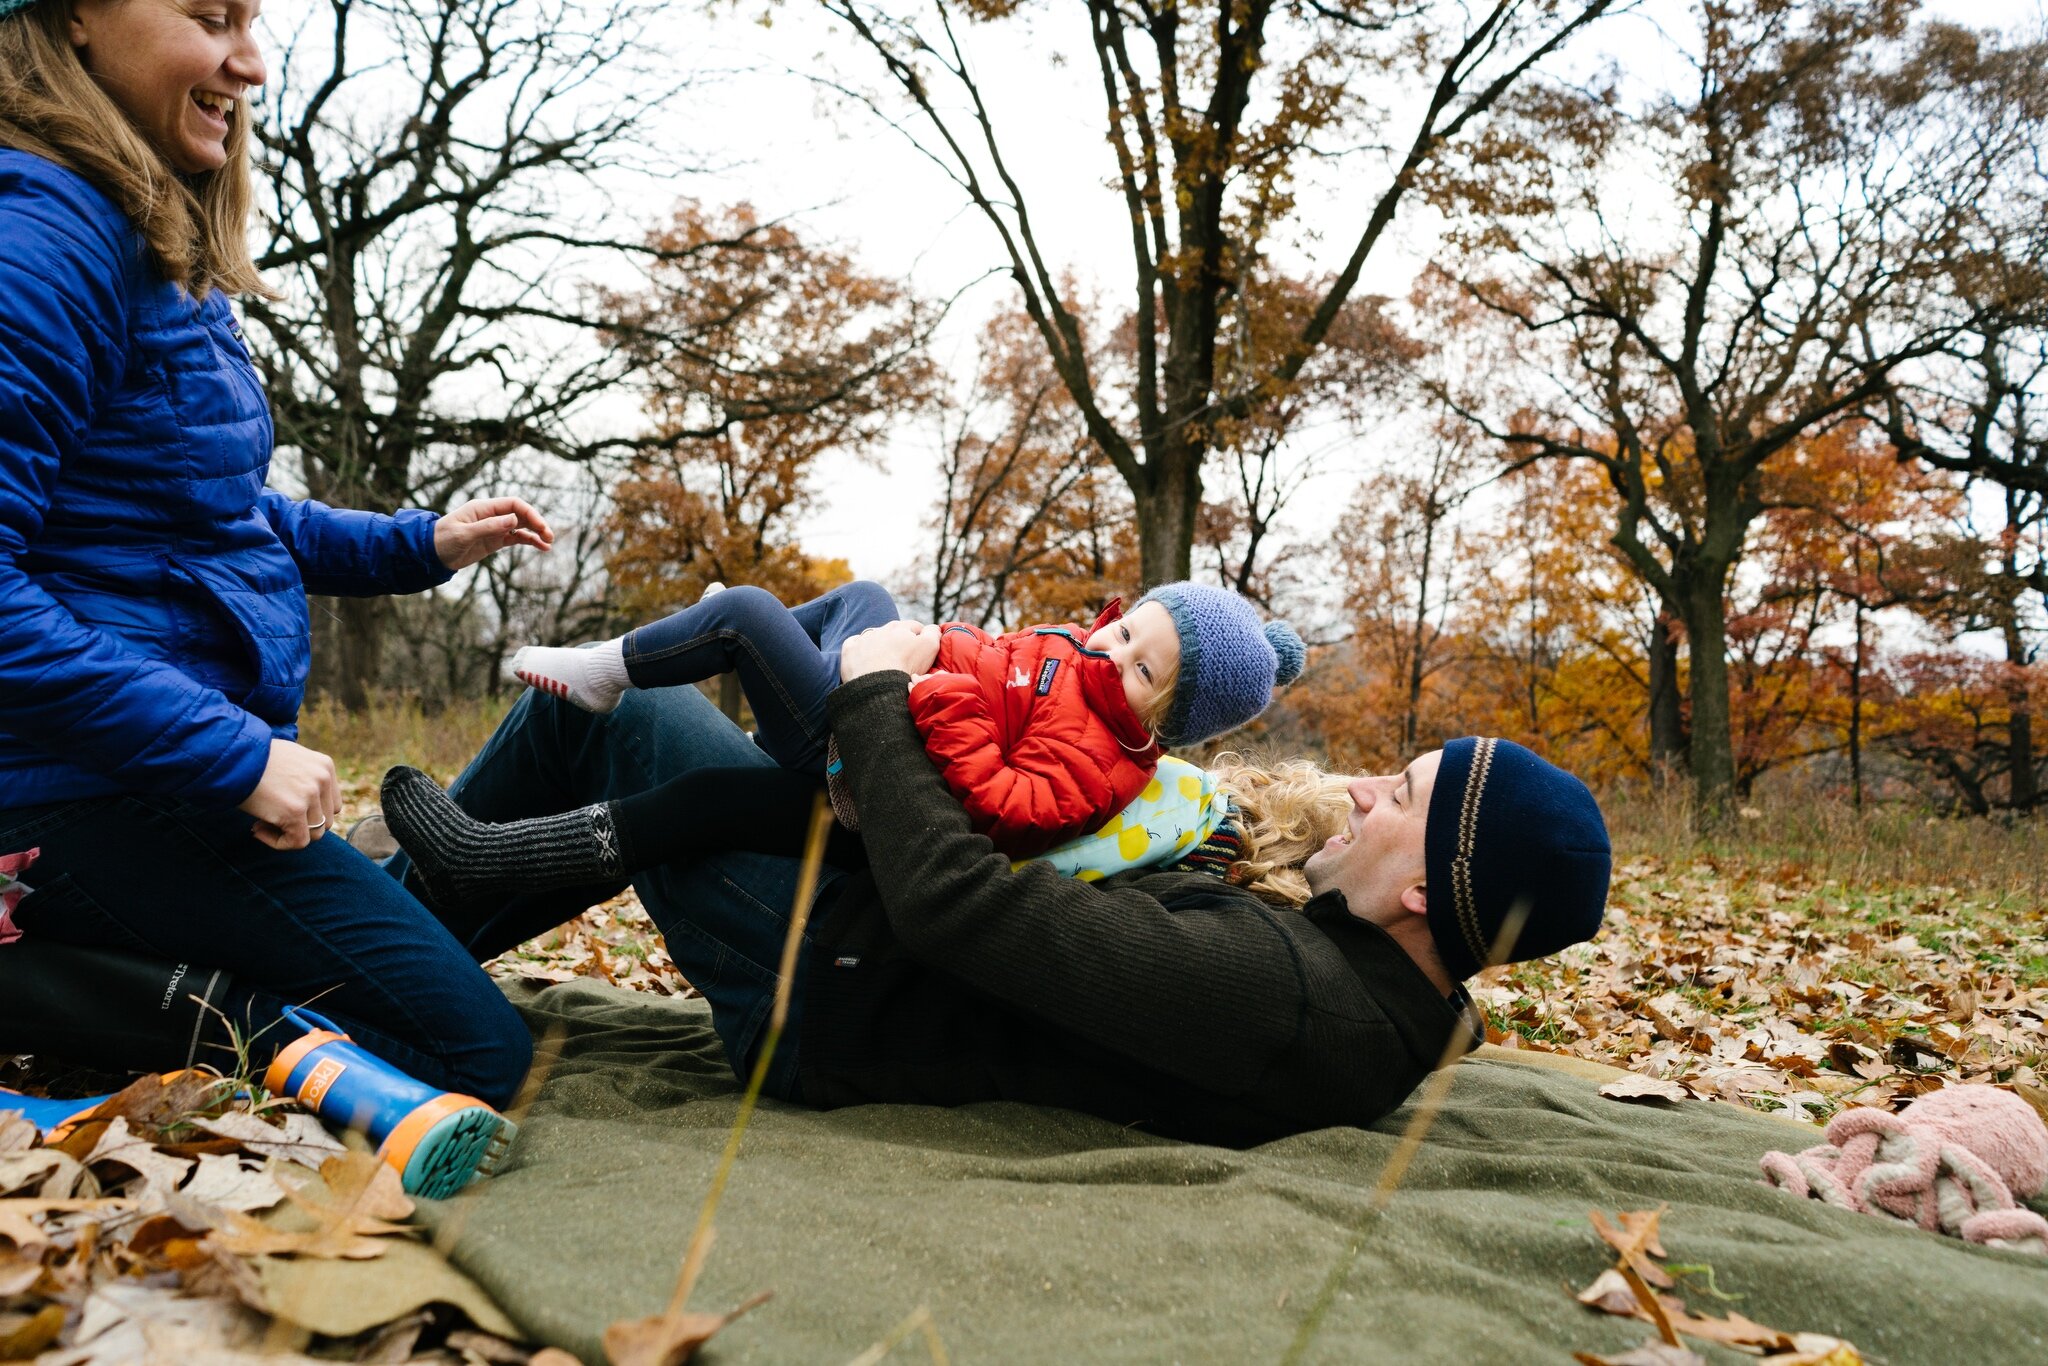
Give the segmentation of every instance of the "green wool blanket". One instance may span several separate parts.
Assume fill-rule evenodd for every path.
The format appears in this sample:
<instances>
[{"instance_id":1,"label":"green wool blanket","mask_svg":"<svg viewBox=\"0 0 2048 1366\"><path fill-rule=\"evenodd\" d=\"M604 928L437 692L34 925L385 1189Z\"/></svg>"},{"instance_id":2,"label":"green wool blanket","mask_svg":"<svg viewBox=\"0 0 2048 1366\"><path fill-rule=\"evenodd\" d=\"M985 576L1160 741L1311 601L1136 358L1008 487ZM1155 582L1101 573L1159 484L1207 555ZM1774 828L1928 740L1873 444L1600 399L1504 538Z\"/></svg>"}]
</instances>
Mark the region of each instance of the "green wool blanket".
<instances>
[{"instance_id":1,"label":"green wool blanket","mask_svg":"<svg viewBox=\"0 0 2048 1366\"><path fill-rule=\"evenodd\" d=\"M1815 1141L1815 1132L1724 1105L1639 1106L1601 1098L1590 1079L1497 1058L1459 1063L1448 1101L1383 1217L1365 1227L1370 1192L1411 1110L1368 1130L1324 1129L1242 1152L1170 1142L1070 1112L996 1103L951 1110L882 1105L819 1113L764 1101L753 1120L717 1219L718 1237L690 1308L721 1312L763 1289L775 1297L725 1330L699 1359L717 1363L846 1363L926 1305L955 1363L1274 1362L1283 1358L1330 1272L1363 1226L1363 1243L1302 1360L1320 1362L1568 1362L1574 1350L1620 1353L1650 1335L1646 1324L1596 1314L1571 1298L1612 1262L1587 1214L1667 1206L1662 1237L1672 1263L1711 1266L1719 1301L1692 1275L1681 1288L1696 1314L1737 1312L1778 1329L1834 1334L1885 1363L2048 1362L2048 1259L1991 1251L1789 1197L1758 1182L1758 1155ZM507 1172L428 1212L446 1252L536 1338L597 1364L607 1323L662 1310L740 1100L703 1006L577 983L514 993L551 1060ZM927 1359L914 1337L891 1360ZM1708 1347L1713 1361L1754 1360Z\"/></svg>"}]
</instances>

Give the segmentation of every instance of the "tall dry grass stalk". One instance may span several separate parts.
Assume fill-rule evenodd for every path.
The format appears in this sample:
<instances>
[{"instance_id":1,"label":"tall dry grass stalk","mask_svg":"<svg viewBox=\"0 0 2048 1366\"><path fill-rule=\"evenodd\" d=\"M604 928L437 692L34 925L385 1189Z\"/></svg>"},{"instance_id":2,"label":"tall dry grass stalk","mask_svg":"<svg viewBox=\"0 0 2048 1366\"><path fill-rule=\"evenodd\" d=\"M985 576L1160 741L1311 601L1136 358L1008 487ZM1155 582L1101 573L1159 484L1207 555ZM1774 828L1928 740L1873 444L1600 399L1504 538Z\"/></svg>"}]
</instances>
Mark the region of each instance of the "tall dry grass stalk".
<instances>
[{"instance_id":1,"label":"tall dry grass stalk","mask_svg":"<svg viewBox=\"0 0 2048 1366\"><path fill-rule=\"evenodd\" d=\"M794 974L818 879L827 835L834 818L822 790L815 799L780 963L770 1019L745 1092L686 1252L668 1313L671 1318L683 1313L714 1236L714 1217L740 1149L740 1145L782 1038L792 997Z\"/></svg>"},{"instance_id":2,"label":"tall dry grass stalk","mask_svg":"<svg viewBox=\"0 0 2048 1366\"><path fill-rule=\"evenodd\" d=\"M410 764L448 782L475 756L518 697L513 693L497 699L462 700L430 712L413 695L376 694L367 709L351 713L325 697L308 703L301 711L301 743L331 756L344 783L376 778L394 764Z\"/></svg>"},{"instance_id":3,"label":"tall dry grass stalk","mask_svg":"<svg viewBox=\"0 0 2048 1366\"><path fill-rule=\"evenodd\" d=\"M1420 1089L1414 1110L1374 1185L1365 1212L1347 1244L1329 1270L1281 1361L1283 1366L1299 1366L1362 1251L1370 1233L1386 1209L1447 1100L1459 1059L1467 1050L1467 1041L1454 1029L1437 1064ZM1531 907L1525 899L1518 899L1509 909L1488 953L1486 968L1503 964L1527 921Z\"/></svg>"}]
</instances>

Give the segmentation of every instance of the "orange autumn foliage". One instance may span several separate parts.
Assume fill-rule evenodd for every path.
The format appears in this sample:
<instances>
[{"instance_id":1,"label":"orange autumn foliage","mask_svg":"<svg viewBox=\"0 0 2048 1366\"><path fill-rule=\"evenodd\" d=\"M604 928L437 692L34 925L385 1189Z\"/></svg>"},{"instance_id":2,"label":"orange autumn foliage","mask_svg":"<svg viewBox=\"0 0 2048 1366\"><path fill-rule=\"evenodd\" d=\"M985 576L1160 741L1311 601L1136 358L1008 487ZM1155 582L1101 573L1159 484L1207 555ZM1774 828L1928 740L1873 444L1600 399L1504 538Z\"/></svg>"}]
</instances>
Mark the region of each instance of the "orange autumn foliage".
<instances>
[{"instance_id":1,"label":"orange autumn foliage","mask_svg":"<svg viewBox=\"0 0 2048 1366\"><path fill-rule=\"evenodd\" d=\"M602 295L612 339L648 377L643 398L651 425L613 494L619 543L608 564L624 612L640 618L693 602L710 582L757 584L790 602L802 601L849 578L845 562L808 556L794 541L796 523L816 505L819 462L828 455L868 456L896 423L935 402L938 377L924 349L934 313L895 282L863 273L847 255L806 243L787 223L763 222L747 204L717 213L686 201L647 244L657 255L644 290Z\"/></svg>"}]
</instances>

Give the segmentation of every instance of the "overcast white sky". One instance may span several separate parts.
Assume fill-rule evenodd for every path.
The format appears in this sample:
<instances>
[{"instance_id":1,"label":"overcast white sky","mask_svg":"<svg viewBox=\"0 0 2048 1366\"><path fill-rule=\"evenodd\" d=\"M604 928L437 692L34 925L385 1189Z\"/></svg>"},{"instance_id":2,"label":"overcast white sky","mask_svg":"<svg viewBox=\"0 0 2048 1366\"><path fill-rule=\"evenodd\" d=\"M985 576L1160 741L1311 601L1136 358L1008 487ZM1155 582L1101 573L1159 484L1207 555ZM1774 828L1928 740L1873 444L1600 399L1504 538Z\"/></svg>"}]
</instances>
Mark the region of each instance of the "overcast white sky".
<instances>
[{"instance_id":1,"label":"overcast white sky","mask_svg":"<svg viewBox=\"0 0 2048 1366\"><path fill-rule=\"evenodd\" d=\"M773 8L772 27L678 10L675 50L724 75L679 113L675 136L722 170L692 179L686 191L710 202L748 199L768 213L800 213L810 232L854 250L870 270L909 276L927 295L947 296L1002 262L995 236L941 172L877 119L821 94L815 75L874 89L879 67L811 6L798 4ZM1101 130L1101 95L1087 41L1086 10L1078 4L1051 4L1031 18L967 30L970 53L1050 257L1116 299L1127 294L1131 268L1121 202L1103 183L1114 170ZM880 470L841 460L825 472L826 503L802 531L807 550L846 558L860 576L891 578L923 552L935 484L936 434L912 428L895 440ZM1652 85L1677 70L1662 21L1684 32L1683 6L1659 2L1646 12L1607 21L1573 57L1575 68L1612 60L1633 78ZM1315 243L1304 243L1304 268L1330 270L1348 248L1384 176L1361 162L1304 195L1306 227L1326 238L1329 259L1317 260ZM1401 297L1432 248L1432 226L1411 207L1369 265L1361 289ZM1012 301L1015 288L999 276L968 294L942 340L945 355L963 367L970 362L973 330L993 308ZM2031 25L2041 18L2036 0L1944 0L1931 8L1971 24ZM1336 461L1326 496L1302 499L1301 534L1319 532L1344 504L1343 484L1356 477L1362 462Z\"/></svg>"},{"instance_id":2,"label":"overcast white sky","mask_svg":"<svg viewBox=\"0 0 2048 1366\"><path fill-rule=\"evenodd\" d=\"M896 131L822 88L820 80L871 89L881 86L880 66L812 4L742 0L740 10L675 5L655 35L666 59L704 77L659 130L663 149L680 161L715 168L675 181L622 184L613 209L628 224L653 224L683 195L716 205L748 200L769 216L796 215L808 236L850 250L869 271L907 277L928 297L947 297L1006 263L994 234L951 182ZM1122 201L1105 184L1115 169L1102 134L1101 100L1083 5L1054 0L1027 16L995 25L967 25L962 35L1050 260L1113 300L1128 298L1132 270ZM811 553L844 557L861 576L894 579L925 551L936 482L937 432L912 425L891 442L880 469L841 459L823 471L825 499L800 536ZM1370 156L1342 160L1301 189L1301 229L1292 264L1304 273L1332 270L1348 251L1386 177ZM1604 21L1567 59L1574 71L1612 63L1632 82L1652 87L1683 75L1671 43L1690 32L1684 0L1651 0L1636 13ZM1368 264L1360 290L1401 297L1433 248L1433 226L1411 203ZM1378 440L1369 435L1331 461L1324 486L1297 500L1295 535L1315 536L1340 513ZM963 372L971 365L974 333L992 310L1015 301L1015 287L1000 274L967 292L941 337L941 356ZM1975 25L2038 25L2041 0L1937 0L1929 9ZM279 36L306 19L306 0L273 0L267 24ZM1396 102L1387 138L1405 143L1415 117ZM629 425L636 417L624 397L603 419Z\"/></svg>"},{"instance_id":3,"label":"overcast white sky","mask_svg":"<svg viewBox=\"0 0 2048 1366\"><path fill-rule=\"evenodd\" d=\"M691 190L705 199L750 199L769 212L799 212L815 232L854 249L870 269L908 276L928 296L948 297L1004 262L993 232L937 168L876 118L820 91L816 76L866 88L878 85L879 68L817 10L797 5L776 9L772 29L728 22L706 25L701 51L711 64L736 71L717 85L719 113L691 127L712 156L733 161L729 171L702 178ZM1132 275L1124 206L1105 183L1115 170L1102 133L1101 97L1082 5L1057 3L1028 18L969 30L970 54L1049 258L1115 300L1128 296ZM813 553L845 557L860 576L890 579L924 551L936 484L937 431L911 428L892 444L882 469L836 460L823 478L830 497L803 530L802 543ZM1362 173L1349 182L1323 188L1308 224L1331 234L1332 251L1346 251L1384 177ZM942 355L963 370L971 365L974 332L992 310L1015 301L1014 285L998 275L965 296L941 338ZM1370 263L1362 290L1403 294L1422 258L1412 250L1384 250Z\"/></svg>"}]
</instances>

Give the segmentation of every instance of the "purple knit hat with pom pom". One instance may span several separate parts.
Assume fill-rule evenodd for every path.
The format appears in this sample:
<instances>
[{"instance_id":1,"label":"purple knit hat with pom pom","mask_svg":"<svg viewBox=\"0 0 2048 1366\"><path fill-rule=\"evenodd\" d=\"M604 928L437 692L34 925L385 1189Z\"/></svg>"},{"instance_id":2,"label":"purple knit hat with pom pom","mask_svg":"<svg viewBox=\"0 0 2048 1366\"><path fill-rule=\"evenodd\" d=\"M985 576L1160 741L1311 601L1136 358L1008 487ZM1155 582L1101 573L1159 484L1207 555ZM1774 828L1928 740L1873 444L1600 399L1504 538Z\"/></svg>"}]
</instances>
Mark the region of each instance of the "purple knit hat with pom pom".
<instances>
[{"instance_id":1,"label":"purple knit hat with pom pom","mask_svg":"<svg viewBox=\"0 0 2048 1366\"><path fill-rule=\"evenodd\" d=\"M1173 699L1158 729L1161 742L1182 745L1198 743L1242 726L1260 714L1269 704L1273 687L1289 684L1301 674L1307 650L1299 635L1283 621L1261 623L1254 605L1234 592L1185 581L1160 586L1147 593L1136 606L1156 601L1169 611L1180 638L1181 657Z\"/></svg>"}]
</instances>

